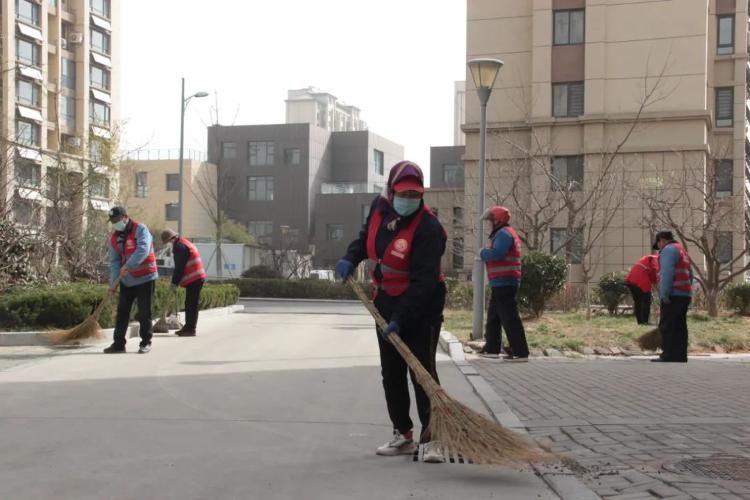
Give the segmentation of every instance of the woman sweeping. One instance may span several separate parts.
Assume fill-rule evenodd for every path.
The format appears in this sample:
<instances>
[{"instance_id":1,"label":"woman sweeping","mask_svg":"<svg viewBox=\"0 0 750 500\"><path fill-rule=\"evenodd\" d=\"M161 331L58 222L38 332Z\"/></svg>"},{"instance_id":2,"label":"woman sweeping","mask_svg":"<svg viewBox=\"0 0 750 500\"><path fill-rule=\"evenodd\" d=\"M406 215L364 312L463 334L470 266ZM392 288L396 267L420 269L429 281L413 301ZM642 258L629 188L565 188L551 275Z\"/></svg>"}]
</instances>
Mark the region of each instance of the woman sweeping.
<instances>
[{"instance_id":1,"label":"woman sweeping","mask_svg":"<svg viewBox=\"0 0 750 500\"><path fill-rule=\"evenodd\" d=\"M398 333L426 369L438 380L435 359L446 293L440 262L445 249L446 235L440 223L423 201L424 189L423 174L419 166L409 161L401 161L391 169L385 196L380 196L373 202L366 222L357 239L350 244L346 255L336 264L336 272L346 282L360 262L367 260L375 293L374 304L389 324L385 330L378 329L382 379L388 412L394 428L392 438L375 452L383 456L394 456L414 453L418 446L414 439L407 375L407 365L397 351L386 339L392 333ZM439 443L431 441L428 428L430 420L430 401L411 373L421 427L419 442L424 444L424 461L436 463L445 461Z\"/></svg>"}]
</instances>

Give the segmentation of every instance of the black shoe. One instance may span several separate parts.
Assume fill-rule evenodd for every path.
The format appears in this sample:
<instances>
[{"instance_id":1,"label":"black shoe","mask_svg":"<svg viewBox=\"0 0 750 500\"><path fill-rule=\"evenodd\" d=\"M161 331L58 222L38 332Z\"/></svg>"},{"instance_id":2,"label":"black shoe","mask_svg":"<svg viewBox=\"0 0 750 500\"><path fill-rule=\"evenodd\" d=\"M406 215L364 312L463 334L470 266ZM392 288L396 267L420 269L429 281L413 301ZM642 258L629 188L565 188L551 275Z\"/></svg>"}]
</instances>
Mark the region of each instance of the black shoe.
<instances>
[{"instance_id":1,"label":"black shoe","mask_svg":"<svg viewBox=\"0 0 750 500\"><path fill-rule=\"evenodd\" d=\"M508 355L503 357L503 361L506 362L528 362L528 356L516 356Z\"/></svg>"},{"instance_id":2,"label":"black shoe","mask_svg":"<svg viewBox=\"0 0 750 500\"><path fill-rule=\"evenodd\" d=\"M138 353L143 354L147 353L151 351L151 345L149 342L148 344L144 344L140 345Z\"/></svg>"},{"instance_id":3,"label":"black shoe","mask_svg":"<svg viewBox=\"0 0 750 500\"><path fill-rule=\"evenodd\" d=\"M126 349L125 346L119 346L115 344L112 344L112 345L108 347L103 350L104 353L109 354L126 353Z\"/></svg>"},{"instance_id":4,"label":"black shoe","mask_svg":"<svg viewBox=\"0 0 750 500\"><path fill-rule=\"evenodd\" d=\"M196 331L194 330L188 330L184 328L174 333L178 336L183 337L191 337L196 336Z\"/></svg>"}]
</instances>

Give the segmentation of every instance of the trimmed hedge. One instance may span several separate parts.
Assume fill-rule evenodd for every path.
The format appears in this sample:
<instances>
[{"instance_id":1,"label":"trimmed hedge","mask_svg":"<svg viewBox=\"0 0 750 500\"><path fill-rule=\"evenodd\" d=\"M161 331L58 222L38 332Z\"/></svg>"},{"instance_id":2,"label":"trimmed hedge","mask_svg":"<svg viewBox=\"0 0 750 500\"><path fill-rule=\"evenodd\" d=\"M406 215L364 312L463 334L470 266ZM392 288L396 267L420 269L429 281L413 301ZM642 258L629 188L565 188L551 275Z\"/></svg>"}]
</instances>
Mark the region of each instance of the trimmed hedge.
<instances>
[{"instance_id":1,"label":"trimmed hedge","mask_svg":"<svg viewBox=\"0 0 750 500\"><path fill-rule=\"evenodd\" d=\"M746 316L750 316L750 284L738 284L732 286L725 291L724 297L726 305L737 313Z\"/></svg>"},{"instance_id":2,"label":"trimmed hedge","mask_svg":"<svg viewBox=\"0 0 750 500\"><path fill-rule=\"evenodd\" d=\"M287 298L310 299L351 300L356 300L356 297L350 288L340 283L323 280L314 280L310 279L302 280L262 279L248 278L230 281L239 288L241 297L256 298Z\"/></svg>"},{"instance_id":3,"label":"trimmed hedge","mask_svg":"<svg viewBox=\"0 0 750 500\"><path fill-rule=\"evenodd\" d=\"M61 329L69 328L81 322L91 313L106 294L106 286L86 283L75 283L53 287L37 287L13 289L0 296L0 330ZM205 284L200 297L200 309L216 308L236 304L239 298L239 288L230 284ZM158 319L164 311L171 312L174 308L174 295L170 292L168 280L157 280L152 314L154 319ZM116 300L109 304L104 307L99 322L103 328L114 327ZM178 304L181 311L184 307L185 290L178 287ZM135 318L137 307L133 307L131 319Z\"/></svg>"}]
</instances>

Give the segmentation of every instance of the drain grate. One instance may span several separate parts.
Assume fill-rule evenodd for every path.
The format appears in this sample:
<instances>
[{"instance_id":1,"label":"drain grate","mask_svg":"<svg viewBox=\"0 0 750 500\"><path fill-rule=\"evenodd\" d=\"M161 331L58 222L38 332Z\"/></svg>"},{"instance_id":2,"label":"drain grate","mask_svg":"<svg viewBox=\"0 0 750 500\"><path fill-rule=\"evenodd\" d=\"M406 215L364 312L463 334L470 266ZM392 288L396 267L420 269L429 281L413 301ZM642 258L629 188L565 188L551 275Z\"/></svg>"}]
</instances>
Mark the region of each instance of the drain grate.
<instances>
[{"instance_id":1,"label":"drain grate","mask_svg":"<svg viewBox=\"0 0 750 500\"><path fill-rule=\"evenodd\" d=\"M668 468L675 472L680 473L685 473L707 478L713 479L737 481L750 481L750 458L731 456L715 456L710 458L692 459L684 460L673 464Z\"/></svg>"},{"instance_id":2,"label":"drain grate","mask_svg":"<svg viewBox=\"0 0 750 500\"><path fill-rule=\"evenodd\" d=\"M446 457L445 464L466 464L473 465L474 462L465 458L459 454L452 453L448 450L443 449L444 456ZM420 462L423 458L423 446L419 445L418 449L414 451L413 456L413 462Z\"/></svg>"}]
</instances>

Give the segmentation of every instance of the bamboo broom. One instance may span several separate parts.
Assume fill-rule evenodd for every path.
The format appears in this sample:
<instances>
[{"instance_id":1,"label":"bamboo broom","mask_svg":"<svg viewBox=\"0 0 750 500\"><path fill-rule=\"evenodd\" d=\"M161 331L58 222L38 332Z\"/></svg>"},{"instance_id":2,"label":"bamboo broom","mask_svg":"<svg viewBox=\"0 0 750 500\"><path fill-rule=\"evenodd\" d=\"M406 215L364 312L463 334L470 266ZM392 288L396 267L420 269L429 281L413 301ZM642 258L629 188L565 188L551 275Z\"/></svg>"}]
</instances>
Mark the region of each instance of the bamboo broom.
<instances>
[{"instance_id":1,"label":"bamboo broom","mask_svg":"<svg viewBox=\"0 0 750 500\"><path fill-rule=\"evenodd\" d=\"M429 428L433 439L439 442L442 448L448 452L460 455L464 458L479 464L507 465L517 463L552 462L560 460L555 454L544 450L529 440L476 412L447 395L397 334L391 333L387 340L393 345L414 373L416 378L431 402L431 416ZM378 327L384 330L388 325L363 290L352 280L348 280L351 288L376 321Z\"/></svg>"},{"instance_id":2,"label":"bamboo broom","mask_svg":"<svg viewBox=\"0 0 750 500\"><path fill-rule=\"evenodd\" d=\"M655 351L661 347L662 342L662 338L661 333L658 327L647 332L638 338L639 347L643 350L651 351Z\"/></svg>"},{"instance_id":3,"label":"bamboo broom","mask_svg":"<svg viewBox=\"0 0 750 500\"><path fill-rule=\"evenodd\" d=\"M76 326L70 329L53 331L46 334L51 344L65 344L91 338L99 339L103 337L102 329L98 322L99 317L105 305L111 301L112 293L107 293L97 306L92 314L88 316L85 320ZM116 289L120 281L119 276L108 291L111 291Z\"/></svg>"}]
</instances>

